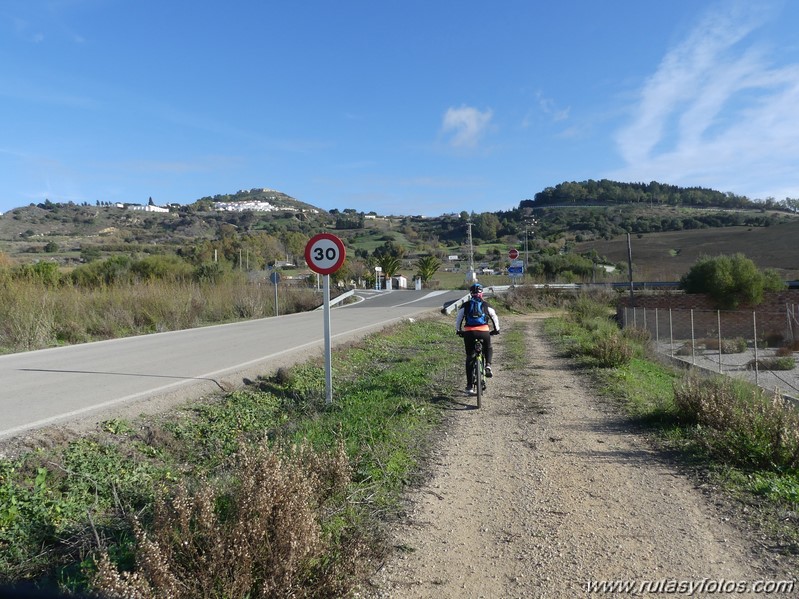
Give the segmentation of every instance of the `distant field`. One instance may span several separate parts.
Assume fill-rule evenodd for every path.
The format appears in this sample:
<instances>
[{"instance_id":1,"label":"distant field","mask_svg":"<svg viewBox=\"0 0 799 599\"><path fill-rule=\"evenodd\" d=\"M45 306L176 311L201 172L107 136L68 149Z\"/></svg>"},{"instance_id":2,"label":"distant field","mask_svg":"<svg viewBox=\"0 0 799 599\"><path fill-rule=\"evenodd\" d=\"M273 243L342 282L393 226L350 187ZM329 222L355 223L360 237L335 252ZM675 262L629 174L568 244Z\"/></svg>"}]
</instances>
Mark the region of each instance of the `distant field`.
<instances>
[{"instance_id":1,"label":"distant field","mask_svg":"<svg viewBox=\"0 0 799 599\"><path fill-rule=\"evenodd\" d=\"M791 223L761 228L735 227L687 230L677 232L651 233L640 236L632 235L631 240L634 278L639 281L650 280L678 280L702 255L715 256L723 254L727 255L740 252L752 260L761 268L774 268L787 280L799 280L799 221ZM594 250L614 263L627 263L627 242L626 235L609 241L595 241L576 244L575 249L579 252Z\"/></svg>"}]
</instances>

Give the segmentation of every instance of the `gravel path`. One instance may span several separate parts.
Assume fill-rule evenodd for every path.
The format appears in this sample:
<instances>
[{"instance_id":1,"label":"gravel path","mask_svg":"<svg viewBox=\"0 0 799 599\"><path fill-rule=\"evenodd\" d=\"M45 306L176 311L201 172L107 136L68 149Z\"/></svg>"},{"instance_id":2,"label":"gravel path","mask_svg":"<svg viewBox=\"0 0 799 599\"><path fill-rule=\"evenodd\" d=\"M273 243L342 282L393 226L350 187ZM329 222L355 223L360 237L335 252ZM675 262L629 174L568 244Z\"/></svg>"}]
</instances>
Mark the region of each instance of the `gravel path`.
<instances>
[{"instance_id":1,"label":"gravel path","mask_svg":"<svg viewBox=\"0 0 799 599\"><path fill-rule=\"evenodd\" d=\"M598 400L542 336L540 317L524 317L503 324L527 329L528 368L504 369L502 336L496 338L495 374L481 410L457 410L435 456L431 480L411 493L406 519L395 526L392 535L393 553L374 575L361 596L401 598L544 597L548 598L602 596L587 587L593 581L634 581L634 591L604 592L604 596L652 597L687 593L665 593L670 585L700 585L705 578L705 589L695 589L693 597L799 597L799 583L792 593L761 594L712 592L721 579L727 585L794 578L785 560L756 551L696 486L634 433L612 409ZM642 588L646 580L662 587Z\"/></svg>"}]
</instances>

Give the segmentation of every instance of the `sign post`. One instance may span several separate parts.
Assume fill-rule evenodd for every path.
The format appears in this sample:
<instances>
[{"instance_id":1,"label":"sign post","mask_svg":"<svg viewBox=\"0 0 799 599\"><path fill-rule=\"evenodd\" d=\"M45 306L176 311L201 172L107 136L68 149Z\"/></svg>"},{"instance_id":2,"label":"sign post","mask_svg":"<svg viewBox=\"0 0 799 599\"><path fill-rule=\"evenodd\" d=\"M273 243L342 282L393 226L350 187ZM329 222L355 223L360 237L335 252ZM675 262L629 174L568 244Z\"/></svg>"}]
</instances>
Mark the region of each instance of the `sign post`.
<instances>
[{"instance_id":1,"label":"sign post","mask_svg":"<svg viewBox=\"0 0 799 599\"><path fill-rule=\"evenodd\" d=\"M275 290L275 316L279 316L278 301L278 284L281 278L280 274L276 271L274 271L269 275L270 281L274 284Z\"/></svg>"},{"instance_id":2,"label":"sign post","mask_svg":"<svg viewBox=\"0 0 799 599\"><path fill-rule=\"evenodd\" d=\"M323 321L325 352L326 382L326 400L328 404L332 404L332 364L330 318L330 286L329 275L337 270L342 266L346 256L345 247L341 239L331 233L321 233L312 237L308 242L305 248L305 256L306 262L311 270L323 276Z\"/></svg>"},{"instance_id":3,"label":"sign post","mask_svg":"<svg viewBox=\"0 0 799 599\"><path fill-rule=\"evenodd\" d=\"M524 270L524 262L521 260L513 259L509 268L508 269L508 273L512 280L515 285L516 281L523 276ZM518 257L518 251L517 254Z\"/></svg>"}]
</instances>

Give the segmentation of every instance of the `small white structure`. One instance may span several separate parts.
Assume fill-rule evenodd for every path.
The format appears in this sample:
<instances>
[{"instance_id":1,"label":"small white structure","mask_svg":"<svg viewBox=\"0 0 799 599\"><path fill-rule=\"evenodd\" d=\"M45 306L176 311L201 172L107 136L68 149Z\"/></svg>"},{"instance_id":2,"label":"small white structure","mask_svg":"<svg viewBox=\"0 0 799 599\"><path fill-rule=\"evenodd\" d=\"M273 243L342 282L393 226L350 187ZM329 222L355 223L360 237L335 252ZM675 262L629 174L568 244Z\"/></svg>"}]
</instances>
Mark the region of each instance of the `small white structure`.
<instances>
[{"instance_id":1,"label":"small white structure","mask_svg":"<svg viewBox=\"0 0 799 599\"><path fill-rule=\"evenodd\" d=\"M152 205L128 205L126 209L133 211L140 211L160 213L168 213L170 209Z\"/></svg>"},{"instance_id":2,"label":"small white structure","mask_svg":"<svg viewBox=\"0 0 799 599\"><path fill-rule=\"evenodd\" d=\"M392 288L403 289L407 289L407 278L401 275L397 275L392 278Z\"/></svg>"}]
</instances>

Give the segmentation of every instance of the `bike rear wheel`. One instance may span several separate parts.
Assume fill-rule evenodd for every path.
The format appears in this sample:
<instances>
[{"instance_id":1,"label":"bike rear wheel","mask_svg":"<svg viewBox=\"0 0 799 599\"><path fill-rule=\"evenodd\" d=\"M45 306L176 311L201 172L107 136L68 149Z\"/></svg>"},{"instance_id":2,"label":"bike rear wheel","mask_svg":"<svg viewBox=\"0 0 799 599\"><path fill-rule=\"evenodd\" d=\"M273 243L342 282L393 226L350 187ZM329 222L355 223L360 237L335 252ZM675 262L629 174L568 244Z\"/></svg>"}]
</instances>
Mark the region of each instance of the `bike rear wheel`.
<instances>
[{"instance_id":1,"label":"bike rear wheel","mask_svg":"<svg viewBox=\"0 0 799 599\"><path fill-rule=\"evenodd\" d=\"M483 360L482 356L478 356L475 360L474 382L476 390L476 395L477 409L481 408L483 388Z\"/></svg>"}]
</instances>

